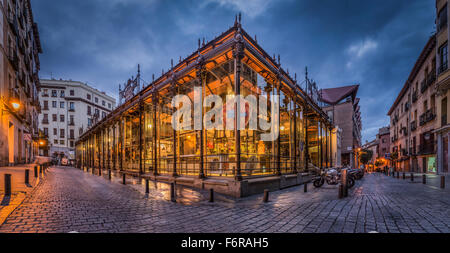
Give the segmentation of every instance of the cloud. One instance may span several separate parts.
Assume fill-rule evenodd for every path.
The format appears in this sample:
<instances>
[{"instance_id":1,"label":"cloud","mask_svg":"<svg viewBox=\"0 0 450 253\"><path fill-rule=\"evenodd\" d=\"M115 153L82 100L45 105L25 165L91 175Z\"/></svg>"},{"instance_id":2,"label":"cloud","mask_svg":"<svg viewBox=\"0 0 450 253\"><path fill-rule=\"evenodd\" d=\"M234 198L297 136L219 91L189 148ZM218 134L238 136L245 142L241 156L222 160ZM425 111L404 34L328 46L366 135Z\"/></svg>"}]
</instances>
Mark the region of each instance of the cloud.
<instances>
[{"instance_id":1,"label":"cloud","mask_svg":"<svg viewBox=\"0 0 450 253\"><path fill-rule=\"evenodd\" d=\"M272 0L210 0L210 1L219 3L222 6L229 6L235 10L242 12L243 14L253 18L262 14L267 11L270 4L271 4Z\"/></svg>"},{"instance_id":2,"label":"cloud","mask_svg":"<svg viewBox=\"0 0 450 253\"><path fill-rule=\"evenodd\" d=\"M347 67L348 68L352 68L356 62L360 60L368 54L374 51L378 48L378 43L375 41L371 39L364 39L366 40L362 41L352 44L347 50L348 57L349 59L346 65Z\"/></svg>"}]
</instances>

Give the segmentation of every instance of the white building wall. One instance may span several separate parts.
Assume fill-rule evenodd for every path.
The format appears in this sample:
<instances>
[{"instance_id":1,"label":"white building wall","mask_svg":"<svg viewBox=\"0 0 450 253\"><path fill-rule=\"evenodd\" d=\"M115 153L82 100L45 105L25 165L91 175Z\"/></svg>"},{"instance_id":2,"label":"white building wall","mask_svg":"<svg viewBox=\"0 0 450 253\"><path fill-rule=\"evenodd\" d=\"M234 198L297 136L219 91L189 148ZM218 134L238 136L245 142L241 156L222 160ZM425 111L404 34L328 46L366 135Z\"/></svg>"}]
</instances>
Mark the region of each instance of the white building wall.
<instances>
[{"instance_id":1,"label":"white building wall","mask_svg":"<svg viewBox=\"0 0 450 253\"><path fill-rule=\"evenodd\" d=\"M74 158L75 143L81 134L87 130L93 122L93 120L96 110L98 110L100 120L111 112L115 108L116 104L115 99L108 95L81 82L61 80L41 80L41 85L40 100L42 108L42 112L39 116L40 130L48 129L48 138L50 149L49 155L52 156L55 152L59 154L63 153L70 158ZM49 124L43 124L44 114L48 115ZM57 97L52 97L52 91L56 91ZM48 101L48 110L45 110L45 101ZM53 121L53 115L57 115L57 122ZM62 139L61 132L62 128L64 131L64 136ZM61 122L61 115L64 115L64 122ZM53 107L53 102L56 102L56 108ZM61 92L64 92L64 96L61 98ZM61 108L61 103L64 103L64 108ZM73 125L71 121L71 116L73 116ZM70 104L73 103L73 111ZM71 136L71 129L73 132L73 136ZM55 136L54 129L57 129ZM90 106L90 115L88 110Z\"/></svg>"}]
</instances>

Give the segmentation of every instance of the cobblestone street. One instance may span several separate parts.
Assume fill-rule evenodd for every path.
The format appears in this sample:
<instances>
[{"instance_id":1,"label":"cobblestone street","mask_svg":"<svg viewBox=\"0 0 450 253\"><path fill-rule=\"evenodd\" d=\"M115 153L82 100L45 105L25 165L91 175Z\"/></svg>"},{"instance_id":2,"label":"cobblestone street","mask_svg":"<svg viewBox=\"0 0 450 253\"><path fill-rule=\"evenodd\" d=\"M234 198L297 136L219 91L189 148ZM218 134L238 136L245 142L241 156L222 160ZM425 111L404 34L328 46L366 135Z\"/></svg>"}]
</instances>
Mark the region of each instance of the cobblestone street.
<instances>
[{"instance_id":1,"label":"cobblestone street","mask_svg":"<svg viewBox=\"0 0 450 253\"><path fill-rule=\"evenodd\" d=\"M372 231L396 233L437 232L450 232L450 193L431 186L422 185L417 179L414 183L407 180L396 179L379 174L370 174L356 184L349 197L343 200L337 199L337 187L328 186L314 190L310 184L308 193L303 193L303 186L271 193L269 203L263 204L261 195L235 200L220 200L215 203L209 203L205 200L175 203L136 191L135 187L126 186L71 168L52 167L46 178L9 217L0 228L0 232L58 232L65 233L73 231L82 232L232 232L240 233L259 232L285 232L320 233L324 232L367 233ZM197 200L199 194L192 194ZM184 198L190 199L188 193Z\"/></svg>"}]
</instances>

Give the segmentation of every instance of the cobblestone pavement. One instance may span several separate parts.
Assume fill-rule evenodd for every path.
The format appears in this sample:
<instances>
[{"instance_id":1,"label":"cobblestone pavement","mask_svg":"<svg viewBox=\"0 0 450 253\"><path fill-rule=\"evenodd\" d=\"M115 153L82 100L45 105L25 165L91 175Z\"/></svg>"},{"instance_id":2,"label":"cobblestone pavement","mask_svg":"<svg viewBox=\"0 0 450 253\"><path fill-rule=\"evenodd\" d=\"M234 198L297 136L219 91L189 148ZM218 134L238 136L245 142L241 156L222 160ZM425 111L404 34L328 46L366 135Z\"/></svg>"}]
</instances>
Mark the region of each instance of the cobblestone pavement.
<instances>
[{"instance_id":1,"label":"cobblestone pavement","mask_svg":"<svg viewBox=\"0 0 450 253\"><path fill-rule=\"evenodd\" d=\"M310 185L308 193L303 193L303 186L271 193L269 203L263 204L261 195L233 201L211 203L201 201L185 204L174 203L146 196L132 187L110 182L102 178L70 168L51 168L47 178L11 215L0 228L0 232L60 232L65 233L73 231L84 232L230 232L242 233L263 232L290 232L315 233L328 232L365 233L373 231L398 233L435 232L450 232L450 194L437 188L406 180L396 179L379 174L366 175L350 192L350 197L342 200L337 199L337 187L327 186L320 189L313 189Z\"/></svg>"}]
</instances>

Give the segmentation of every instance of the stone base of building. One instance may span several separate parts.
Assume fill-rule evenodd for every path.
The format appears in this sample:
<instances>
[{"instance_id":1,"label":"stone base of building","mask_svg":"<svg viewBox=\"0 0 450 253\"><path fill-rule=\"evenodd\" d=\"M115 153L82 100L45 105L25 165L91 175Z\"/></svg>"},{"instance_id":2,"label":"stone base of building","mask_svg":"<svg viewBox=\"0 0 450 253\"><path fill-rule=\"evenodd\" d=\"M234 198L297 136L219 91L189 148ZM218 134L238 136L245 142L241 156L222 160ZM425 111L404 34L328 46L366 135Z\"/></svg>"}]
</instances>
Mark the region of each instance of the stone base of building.
<instances>
[{"instance_id":1,"label":"stone base of building","mask_svg":"<svg viewBox=\"0 0 450 253\"><path fill-rule=\"evenodd\" d=\"M179 177L176 177L165 175L156 176L152 175L143 175L140 177L149 179L153 181L161 182L174 183L204 190L213 189L215 192L238 198L264 193L264 190L275 191L287 188L304 184L306 182L310 181L311 177L308 173L301 173L288 175L266 177L247 179L241 181L237 181L232 178L214 178L214 177L203 179L192 177L183 176Z\"/></svg>"},{"instance_id":2,"label":"stone base of building","mask_svg":"<svg viewBox=\"0 0 450 253\"><path fill-rule=\"evenodd\" d=\"M237 181L232 178L209 177L204 179L191 176L183 176L175 177L168 175L160 175L156 176L151 174L147 174L139 175L139 173L114 171L117 173L124 173L129 176L138 177L157 182L173 183L203 190L213 189L215 192L236 198L240 198L263 193L265 190L274 191L280 190L291 187L298 186L311 181L312 175L308 173L289 174L289 175L274 176L255 178L244 179L241 181ZM102 173L107 173L104 169ZM81 166L78 168L82 169Z\"/></svg>"}]
</instances>

